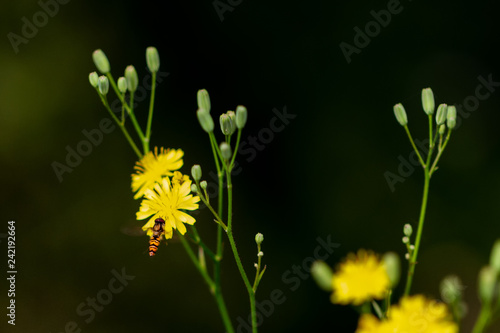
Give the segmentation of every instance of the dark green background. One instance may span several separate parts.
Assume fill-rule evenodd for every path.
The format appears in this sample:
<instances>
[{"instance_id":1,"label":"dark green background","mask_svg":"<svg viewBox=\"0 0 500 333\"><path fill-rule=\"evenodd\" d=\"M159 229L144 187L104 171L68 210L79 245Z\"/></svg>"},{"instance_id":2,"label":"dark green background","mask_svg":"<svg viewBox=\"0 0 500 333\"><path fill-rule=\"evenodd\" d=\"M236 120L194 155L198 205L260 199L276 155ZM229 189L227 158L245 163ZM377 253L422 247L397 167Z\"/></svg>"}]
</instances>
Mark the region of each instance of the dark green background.
<instances>
[{"instance_id":1,"label":"dark green background","mask_svg":"<svg viewBox=\"0 0 500 333\"><path fill-rule=\"evenodd\" d=\"M143 225L133 219L140 203L132 198L129 179L136 157L118 130L104 136L102 143L59 183L51 165L55 161L65 164L66 146L74 148L85 138L81 131L95 129L107 114L86 76L95 69L91 57L93 49L102 48L110 59L113 76L121 76L126 65L135 64L141 78L147 75L144 56L146 46L156 45L161 55L161 69L170 75L158 86L152 144L185 150L185 173L195 162L202 165L205 177L214 168L208 141L196 120L196 91L204 87L210 92L214 116L243 104L250 110L244 140L270 126L274 108L297 115L251 162L240 156L243 172L234 178L235 196L234 231L247 272L253 272L255 232L264 233L264 262L268 268L257 295L258 302L268 300L273 289L280 289L286 299L263 322L260 332L353 332L358 317L351 308L331 305L328 294L319 290L308 275L290 282L282 276L313 255L319 237L341 244L326 261L333 266L348 253L364 247L380 253L393 250L404 256L401 240L403 223L417 223L423 176L418 169L392 192L383 176L386 171L397 173L400 155L407 159L411 149L404 132L394 119L392 106L398 102L405 104L414 138L424 139L428 131L420 100L421 88L431 86L439 103L460 104L475 91L480 76L500 81L498 62L498 12L487 1L440 4L429 1L401 1L401 10L348 65L338 45L342 42L353 44L355 26L363 29L373 18L369 11L386 9L389 1L365 2L243 1L220 19L211 1L147 2L74 0L59 7L59 12L15 53L6 35L11 32L20 35L24 17L31 18L42 9L36 1L1 2L0 93L1 233L6 233L8 220L16 220L17 326L7 328L8 332L63 332L67 322L75 321L83 332L223 332L223 328L213 299L179 243L161 247L156 258L147 257L147 238L130 236L129 228ZM491 246L500 232L500 194L498 114L500 91L494 91L455 131L431 184L428 214L413 291L439 298L438 283L449 272L462 276L469 308L464 331L468 332L480 308L476 295L477 271L487 262ZM79 304L108 286L114 268L136 277L88 324L75 312ZM226 243L223 277L225 296L232 318L249 316L246 293ZM210 240L215 229L207 210L196 215L198 228ZM5 274L1 272L1 308L6 308ZM137 116L144 123L148 101L140 103ZM1 268L5 272L6 242L2 238ZM3 309L1 327L7 326Z\"/></svg>"}]
</instances>

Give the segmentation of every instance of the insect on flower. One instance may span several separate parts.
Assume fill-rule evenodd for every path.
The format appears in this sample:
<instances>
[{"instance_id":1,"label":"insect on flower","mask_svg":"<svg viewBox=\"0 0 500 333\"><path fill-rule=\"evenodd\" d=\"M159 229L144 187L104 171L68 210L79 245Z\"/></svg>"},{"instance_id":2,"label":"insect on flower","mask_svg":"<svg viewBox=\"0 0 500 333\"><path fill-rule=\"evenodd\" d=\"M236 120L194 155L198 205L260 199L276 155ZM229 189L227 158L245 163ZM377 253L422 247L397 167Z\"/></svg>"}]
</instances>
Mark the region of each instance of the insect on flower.
<instances>
[{"instance_id":1,"label":"insect on flower","mask_svg":"<svg viewBox=\"0 0 500 333\"><path fill-rule=\"evenodd\" d=\"M164 233L165 220L161 218L157 218L153 227L152 228L153 233L150 239L149 246L149 254L151 257L155 255L158 249L158 247L160 243L160 239L161 237Z\"/></svg>"}]
</instances>

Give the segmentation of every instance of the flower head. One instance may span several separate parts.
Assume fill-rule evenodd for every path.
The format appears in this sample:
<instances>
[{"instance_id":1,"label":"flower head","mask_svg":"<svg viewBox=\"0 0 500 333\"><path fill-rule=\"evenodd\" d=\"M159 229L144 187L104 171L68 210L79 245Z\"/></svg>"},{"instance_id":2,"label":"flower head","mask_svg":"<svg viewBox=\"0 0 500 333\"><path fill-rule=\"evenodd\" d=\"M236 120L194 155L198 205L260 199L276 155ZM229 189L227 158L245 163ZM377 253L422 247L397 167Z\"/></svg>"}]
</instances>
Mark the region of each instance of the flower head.
<instances>
[{"instance_id":1,"label":"flower head","mask_svg":"<svg viewBox=\"0 0 500 333\"><path fill-rule=\"evenodd\" d=\"M421 295L414 296L404 297L401 301L399 305L392 306L388 314L388 319L380 321L370 314L363 315L360 319L356 333L458 333L458 326L452 321L445 304L430 300Z\"/></svg>"},{"instance_id":2,"label":"flower head","mask_svg":"<svg viewBox=\"0 0 500 333\"><path fill-rule=\"evenodd\" d=\"M346 261L340 264L339 268L332 278L333 293L331 299L333 303L361 305L361 304L372 299L379 299L383 298L390 285L388 274L383 264L373 253L362 250L359 250L357 254L349 254Z\"/></svg>"},{"instance_id":3,"label":"flower head","mask_svg":"<svg viewBox=\"0 0 500 333\"><path fill-rule=\"evenodd\" d=\"M183 162L182 158L185 153L179 149L168 149L160 148L160 152L158 155L158 150L156 146L154 152L151 151L144 155L142 159L136 163L135 169L136 173L132 175L132 190L135 192L134 199L138 199L144 195L147 189L153 189L154 184L161 181L162 177L167 176L172 176L174 170L177 170L183 166Z\"/></svg>"},{"instance_id":4,"label":"flower head","mask_svg":"<svg viewBox=\"0 0 500 333\"><path fill-rule=\"evenodd\" d=\"M157 218L162 218L165 222L164 231L164 235L166 239L172 238L173 229L177 229L183 235L186 231L185 223L191 225L195 224L195 219L183 210L198 210L200 198L191 194L191 181L187 175L183 175L177 171L173 175L172 180L168 177L163 178L159 183L154 184L154 190L148 189L145 192L145 197L141 203L140 210L136 214L137 219L141 220L149 218L148 222L141 228L147 232L150 237L153 233L153 227Z\"/></svg>"}]
</instances>

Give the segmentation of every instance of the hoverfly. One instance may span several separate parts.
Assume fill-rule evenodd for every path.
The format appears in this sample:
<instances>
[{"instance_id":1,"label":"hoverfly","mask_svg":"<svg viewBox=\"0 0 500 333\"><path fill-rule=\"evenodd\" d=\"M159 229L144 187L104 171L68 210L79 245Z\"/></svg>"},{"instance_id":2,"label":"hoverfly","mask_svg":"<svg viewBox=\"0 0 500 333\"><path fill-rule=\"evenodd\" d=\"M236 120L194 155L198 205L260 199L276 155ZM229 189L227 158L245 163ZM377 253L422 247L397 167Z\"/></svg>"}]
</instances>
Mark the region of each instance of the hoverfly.
<instances>
[{"instance_id":1,"label":"hoverfly","mask_svg":"<svg viewBox=\"0 0 500 333\"><path fill-rule=\"evenodd\" d=\"M153 227L152 228L153 233L150 239L149 244L149 254L151 257L154 256L158 249L158 247L160 243L160 239L163 234L164 234L165 230L164 231L165 222L166 221L161 218L157 218Z\"/></svg>"}]
</instances>

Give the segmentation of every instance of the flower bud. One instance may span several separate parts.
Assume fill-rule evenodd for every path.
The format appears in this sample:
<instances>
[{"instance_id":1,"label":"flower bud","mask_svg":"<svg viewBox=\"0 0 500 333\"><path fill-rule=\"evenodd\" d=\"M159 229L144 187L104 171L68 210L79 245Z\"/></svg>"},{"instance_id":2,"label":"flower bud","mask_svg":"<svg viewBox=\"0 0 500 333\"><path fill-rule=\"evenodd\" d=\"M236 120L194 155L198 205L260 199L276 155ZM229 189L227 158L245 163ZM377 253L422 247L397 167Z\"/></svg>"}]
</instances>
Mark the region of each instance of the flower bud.
<instances>
[{"instance_id":1,"label":"flower bud","mask_svg":"<svg viewBox=\"0 0 500 333\"><path fill-rule=\"evenodd\" d=\"M119 90L123 95L127 90L127 82L125 78L126 77L120 77L117 82L117 85Z\"/></svg>"},{"instance_id":2,"label":"flower bud","mask_svg":"<svg viewBox=\"0 0 500 333\"><path fill-rule=\"evenodd\" d=\"M319 287L325 291L330 292L333 290L332 281L333 275L333 271L324 261L318 260L311 265L311 274L313 278Z\"/></svg>"},{"instance_id":3,"label":"flower bud","mask_svg":"<svg viewBox=\"0 0 500 333\"><path fill-rule=\"evenodd\" d=\"M146 57L147 65L149 69L152 73L158 72L160 64L160 60L158 52L156 48L154 47L148 47L146 50Z\"/></svg>"},{"instance_id":4,"label":"flower bud","mask_svg":"<svg viewBox=\"0 0 500 333\"><path fill-rule=\"evenodd\" d=\"M397 120L401 126L406 126L408 123L407 116L404 108L402 104L400 103L399 103L395 105L394 106L393 108L395 116Z\"/></svg>"},{"instance_id":5,"label":"flower bud","mask_svg":"<svg viewBox=\"0 0 500 333\"><path fill-rule=\"evenodd\" d=\"M399 257L396 253L392 252L388 252L383 255L382 260L383 263L388 275L390 283L391 289L395 287L398 283L400 278L401 270L400 265L400 261Z\"/></svg>"},{"instance_id":6,"label":"flower bud","mask_svg":"<svg viewBox=\"0 0 500 333\"><path fill-rule=\"evenodd\" d=\"M110 72L110 65L108 59L105 54L101 49L98 49L94 51L92 55L94 63L97 68L101 73L105 74L109 72Z\"/></svg>"},{"instance_id":7,"label":"flower bud","mask_svg":"<svg viewBox=\"0 0 500 333\"><path fill-rule=\"evenodd\" d=\"M196 193L198 192L198 188L196 184L192 184L191 187L191 192Z\"/></svg>"},{"instance_id":8,"label":"flower bud","mask_svg":"<svg viewBox=\"0 0 500 333\"><path fill-rule=\"evenodd\" d=\"M206 110L208 112L210 112L211 108L210 98L208 93L207 90L203 89L197 91L197 98L198 108Z\"/></svg>"},{"instance_id":9,"label":"flower bud","mask_svg":"<svg viewBox=\"0 0 500 333\"><path fill-rule=\"evenodd\" d=\"M259 257L263 257L264 253L261 251L259 251L257 255Z\"/></svg>"},{"instance_id":10,"label":"flower bud","mask_svg":"<svg viewBox=\"0 0 500 333\"><path fill-rule=\"evenodd\" d=\"M405 224L404 227L404 231L403 229L404 235L408 236L408 237L412 235L413 229L412 231L412 226L409 224Z\"/></svg>"},{"instance_id":11,"label":"flower bud","mask_svg":"<svg viewBox=\"0 0 500 333\"><path fill-rule=\"evenodd\" d=\"M495 271L497 275L500 275L500 239L497 239L493 246L491 253L490 260L490 264L491 268Z\"/></svg>"},{"instance_id":12,"label":"flower bud","mask_svg":"<svg viewBox=\"0 0 500 333\"><path fill-rule=\"evenodd\" d=\"M230 135L231 133L231 122L228 115L226 114L221 114L220 119L220 124L221 130L224 135Z\"/></svg>"},{"instance_id":13,"label":"flower bud","mask_svg":"<svg viewBox=\"0 0 500 333\"><path fill-rule=\"evenodd\" d=\"M236 129L235 116L235 112L230 110L231 111L227 111L226 113L229 118L231 127L231 133L229 134L233 134L234 133Z\"/></svg>"},{"instance_id":14,"label":"flower bud","mask_svg":"<svg viewBox=\"0 0 500 333\"><path fill-rule=\"evenodd\" d=\"M402 238L403 245L404 244L408 244L409 242L409 237L405 236Z\"/></svg>"},{"instance_id":15,"label":"flower bud","mask_svg":"<svg viewBox=\"0 0 500 333\"><path fill-rule=\"evenodd\" d=\"M427 115L432 115L434 112L435 105L434 96L432 91L431 88L424 88L422 91L422 103L424 111Z\"/></svg>"},{"instance_id":16,"label":"flower bud","mask_svg":"<svg viewBox=\"0 0 500 333\"><path fill-rule=\"evenodd\" d=\"M453 129L456 125L456 110L455 106L448 106L447 111L447 126L449 129Z\"/></svg>"},{"instance_id":17,"label":"flower bud","mask_svg":"<svg viewBox=\"0 0 500 333\"><path fill-rule=\"evenodd\" d=\"M204 190L206 190L208 183L207 185L207 181L203 180L205 181L201 181L200 183L200 187Z\"/></svg>"},{"instance_id":18,"label":"flower bud","mask_svg":"<svg viewBox=\"0 0 500 333\"><path fill-rule=\"evenodd\" d=\"M458 276L453 275L449 275L442 280L440 284L440 290L441 297L446 304L451 304L461 299L462 291L464 288Z\"/></svg>"},{"instance_id":19,"label":"flower bud","mask_svg":"<svg viewBox=\"0 0 500 333\"><path fill-rule=\"evenodd\" d=\"M99 79L98 86L99 90L102 95L106 95L108 93L109 89L109 81L107 77L105 76L100 76Z\"/></svg>"},{"instance_id":20,"label":"flower bud","mask_svg":"<svg viewBox=\"0 0 500 333\"><path fill-rule=\"evenodd\" d=\"M447 125L444 124L440 125L439 129L439 133L440 135L444 135L444 134L446 130L446 126Z\"/></svg>"},{"instance_id":21,"label":"flower bud","mask_svg":"<svg viewBox=\"0 0 500 333\"><path fill-rule=\"evenodd\" d=\"M237 106L236 111L235 121L237 129L242 129L245 125L247 121L247 111L246 107L239 105L241 106Z\"/></svg>"},{"instance_id":22,"label":"flower bud","mask_svg":"<svg viewBox=\"0 0 500 333\"><path fill-rule=\"evenodd\" d=\"M227 161L231 158L232 154L230 145L228 143L224 142L223 141L220 145L221 154L223 159Z\"/></svg>"},{"instance_id":23,"label":"flower bud","mask_svg":"<svg viewBox=\"0 0 500 333\"><path fill-rule=\"evenodd\" d=\"M436 114L436 122L438 126L444 124L446 120L447 110L447 104L440 104L438 107Z\"/></svg>"},{"instance_id":24,"label":"flower bud","mask_svg":"<svg viewBox=\"0 0 500 333\"><path fill-rule=\"evenodd\" d=\"M126 67L125 72L125 76L127 83L127 87L130 92L134 92L137 90L138 84L138 76L134 66L130 65Z\"/></svg>"},{"instance_id":25,"label":"flower bud","mask_svg":"<svg viewBox=\"0 0 500 333\"><path fill-rule=\"evenodd\" d=\"M201 126L202 127L204 131L208 133L213 132L214 127L214 123L212 118L209 112L204 109L201 108L197 110L197 117Z\"/></svg>"},{"instance_id":26,"label":"flower bud","mask_svg":"<svg viewBox=\"0 0 500 333\"><path fill-rule=\"evenodd\" d=\"M485 266L480 270L479 275L479 297L483 303L490 303L493 297L495 289L496 278L496 274L493 268L489 266Z\"/></svg>"},{"instance_id":27,"label":"flower bud","mask_svg":"<svg viewBox=\"0 0 500 333\"><path fill-rule=\"evenodd\" d=\"M262 233L257 233L255 237L255 241L257 244L258 245L259 245L264 241L264 237Z\"/></svg>"},{"instance_id":28,"label":"flower bud","mask_svg":"<svg viewBox=\"0 0 500 333\"><path fill-rule=\"evenodd\" d=\"M202 170L200 165L193 165L191 171L192 176L195 181L199 181L201 179L202 175Z\"/></svg>"},{"instance_id":29,"label":"flower bud","mask_svg":"<svg viewBox=\"0 0 500 333\"><path fill-rule=\"evenodd\" d=\"M89 81L91 85L95 88L97 88L99 79L98 75L95 71L89 74Z\"/></svg>"}]
</instances>

